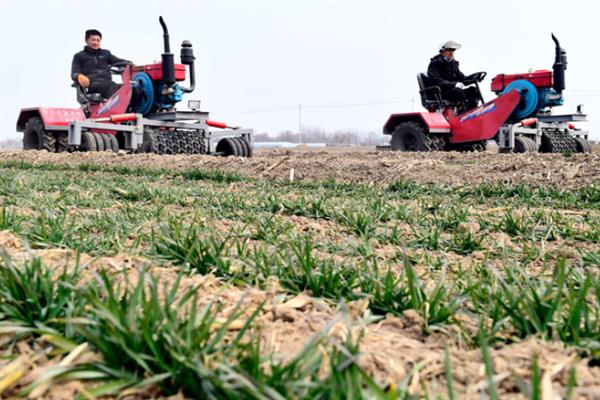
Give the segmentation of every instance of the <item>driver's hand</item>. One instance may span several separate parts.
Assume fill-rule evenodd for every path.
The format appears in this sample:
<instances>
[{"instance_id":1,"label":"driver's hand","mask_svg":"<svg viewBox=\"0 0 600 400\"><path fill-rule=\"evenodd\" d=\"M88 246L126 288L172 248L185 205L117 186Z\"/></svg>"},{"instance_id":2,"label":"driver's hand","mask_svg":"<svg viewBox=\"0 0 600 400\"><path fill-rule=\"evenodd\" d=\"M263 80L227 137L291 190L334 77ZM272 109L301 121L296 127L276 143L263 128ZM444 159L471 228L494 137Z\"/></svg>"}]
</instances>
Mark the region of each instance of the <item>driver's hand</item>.
<instances>
[{"instance_id":1,"label":"driver's hand","mask_svg":"<svg viewBox=\"0 0 600 400\"><path fill-rule=\"evenodd\" d=\"M464 84L461 82L457 82L455 86L455 87L459 89L463 89L465 88L465 84Z\"/></svg>"},{"instance_id":2,"label":"driver's hand","mask_svg":"<svg viewBox=\"0 0 600 400\"><path fill-rule=\"evenodd\" d=\"M78 74L80 75L77 75L77 80L80 85L85 88L89 87L90 83L90 82L89 78L82 74Z\"/></svg>"}]
</instances>

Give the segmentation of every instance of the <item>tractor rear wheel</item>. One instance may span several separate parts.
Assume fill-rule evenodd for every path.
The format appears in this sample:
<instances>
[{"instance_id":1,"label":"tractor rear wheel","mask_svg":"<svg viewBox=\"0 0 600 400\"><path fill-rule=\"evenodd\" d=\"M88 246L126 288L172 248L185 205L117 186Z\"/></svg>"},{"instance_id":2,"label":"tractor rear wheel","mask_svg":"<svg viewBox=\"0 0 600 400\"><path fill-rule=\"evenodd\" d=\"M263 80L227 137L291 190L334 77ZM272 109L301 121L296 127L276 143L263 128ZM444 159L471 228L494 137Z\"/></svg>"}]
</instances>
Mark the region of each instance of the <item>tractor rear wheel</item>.
<instances>
[{"instance_id":1,"label":"tractor rear wheel","mask_svg":"<svg viewBox=\"0 0 600 400\"><path fill-rule=\"evenodd\" d=\"M587 140L583 138L575 137L574 139L576 143L576 148L578 153L591 153L592 149L591 144Z\"/></svg>"},{"instance_id":2,"label":"tractor rear wheel","mask_svg":"<svg viewBox=\"0 0 600 400\"><path fill-rule=\"evenodd\" d=\"M23 148L26 150L46 150L50 152L56 152L56 139L53 132L46 130L40 117L32 117L27 121L23 135Z\"/></svg>"},{"instance_id":3,"label":"tractor rear wheel","mask_svg":"<svg viewBox=\"0 0 600 400\"><path fill-rule=\"evenodd\" d=\"M480 142L472 145L472 148L474 152L482 152L486 151L487 147L487 143L485 142Z\"/></svg>"},{"instance_id":4,"label":"tractor rear wheel","mask_svg":"<svg viewBox=\"0 0 600 400\"><path fill-rule=\"evenodd\" d=\"M85 131L81 133L81 141L80 150L85 151L97 151L97 147L95 138L92 132L86 131Z\"/></svg>"},{"instance_id":5,"label":"tractor rear wheel","mask_svg":"<svg viewBox=\"0 0 600 400\"><path fill-rule=\"evenodd\" d=\"M68 133L64 132L56 132L55 136L56 142L55 149L56 147L56 152L64 152L68 150L69 149L68 138Z\"/></svg>"},{"instance_id":6,"label":"tractor rear wheel","mask_svg":"<svg viewBox=\"0 0 600 400\"><path fill-rule=\"evenodd\" d=\"M484 141L480 141L476 142L456 143L446 143L444 148L446 151L469 152L484 152L487 147L487 143Z\"/></svg>"},{"instance_id":7,"label":"tractor rear wheel","mask_svg":"<svg viewBox=\"0 0 600 400\"><path fill-rule=\"evenodd\" d=\"M437 150L437 140L432 139L428 132L423 125L417 122L407 121L397 125L392 135L391 143L391 147L393 151L416 152L427 152Z\"/></svg>"},{"instance_id":8,"label":"tractor rear wheel","mask_svg":"<svg viewBox=\"0 0 600 400\"><path fill-rule=\"evenodd\" d=\"M513 152L518 153L535 152L537 151L536 144L534 140L530 138L522 136L515 136L515 142Z\"/></svg>"}]
</instances>

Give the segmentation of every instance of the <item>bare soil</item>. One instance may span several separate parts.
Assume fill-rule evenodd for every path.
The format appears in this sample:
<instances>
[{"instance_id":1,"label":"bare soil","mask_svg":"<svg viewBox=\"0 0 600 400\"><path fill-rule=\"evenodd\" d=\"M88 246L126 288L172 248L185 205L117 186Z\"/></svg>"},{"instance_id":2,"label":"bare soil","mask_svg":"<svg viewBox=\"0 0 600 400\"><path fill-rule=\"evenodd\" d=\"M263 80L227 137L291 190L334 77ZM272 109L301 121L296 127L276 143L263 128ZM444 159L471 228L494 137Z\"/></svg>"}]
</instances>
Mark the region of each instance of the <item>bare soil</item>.
<instances>
[{"instance_id":1,"label":"bare soil","mask_svg":"<svg viewBox=\"0 0 600 400\"><path fill-rule=\"evenodd\" d=\"M424 321L415 311L407 311L402 317L386 316L375 323L365 320L368 303L348 304L342 307L308 295L286 296L275 279L270 290L230 285L211 275L184 277L179 288L182 293L192 287L202 287L200 302L203 306L215 300L221 304L223 319L241 303L247 317L264 301L267 305L256 319L256 333L260 336L262 352L285 359L293 356L314 336L324 331L334 340L343 340L349 335L362 336L360 364L383 386L408 379L411 393L434 398L436 393L446 397L444 350L448 346L455 390L470 399L481 399L480 391L487 386L484 366L480 350L468 348L461 340L458 328L451 326L430 335L423 334ZM91 164L153 168L218 170L264 180L294 180L311 182L329 180L377 185L400 180L456 186L496 182L527 185L533 187L549 186L571 189L600 184L600 157L597 153L566 155L541 154L447 153L403 153L345 149L307 151L271 150L258 151L253 158L198 156L161 156L152 154L98 153L48 153L44 151L0 151L0 161L22 161L36 163ZM494 377L501 398L526 398L516 394L518 382L529 382L533 357L537 355L542 375L542 399L564 398L570 368L575 369L577 378L576 398L600 399L600 368L579 357L576 350L559 342L549 342L532 338L490 350L494 363ZM85 279L95 279L93 273L104 269L123 281L126 272L130 285L135 284L141 270L149 271L161 284L175 281L178 271L177 267L161 267L144 258L123 254L113 257L94 258L84 253L81 257ZM6 251L16 263L37 256L49 267L74 267L76 254L68 249L33 250L11 233L4 231L0 233L0 252ZM61 359L48 359L44 354L44 341L28 339L19 343L15 354L23 356L24 373L13 385L14 390L24 386ZM296 226L324 236L337 234L333 223L322 221L318 223L298 217L289 217ZM67 398L78 392L84 383L72 382L49 387L42 398ZM99 356L87 349L74 362L84 362ZM132 393L129 398L152 398L155 392ZM489 238L493 243L511 246L510 238ZM473 329L471 319L465 318L465 330ZM0 360L0 369L9 364ZM7 338L0 335L0 344Z\"/></svg>"},{"instance_id":2,"label":"bare soil","mask_svg":"<svg viewBox=\"0 0 600 400\"><path fill-rule=\"evenodd\" d=\"M600 153L566 155L556 154L497 154L489 152L477 153L438 152L432 153L403 153L397 152L342 149L306 151L286 150L258 150L253 158L170 155L110 153L50 153L43 151L0 151L0 161L17 160L35 163L61 163L78 164L89 163L112 166L184 169L218 170L249 177L265 179L276 179L306 181L320 181L334 179L339 182L358 182L366 184L384 184L399 180L406 180L421 183L437 183L447 185L466 185L484 182L520 183L536 187L548 185L570 188L600 184Z\"/></svg>"},{"instance_id":3,"label":"bare soil","mask_svg":"<svg viewBox=\"0 0 600 400\"><path fill-rule=\"evenodd\" d=\"M349 303L343 308L305 294L284 297L276 280L269 291L229 285L210 275L185 276L179 288L181 294L193 287L201 288L199 301L202 306L215 301L222 305L222 318L227 318L240 304L247 317L262 303L267 302L255 323L264 354L272 354L284 360L293 356L316 335L324 331L333 340L345 340L348 335L355 337L362 335L360 365L383 386L409 379L410 392L419 395L445 395L445 377L444 348L448 345L455 390L467 395L461 398L479 399L486 384L485 370L480 351L466 348L453 328L430 335L423 335L423 320L416 312L409 310L400 318L389 315L374 323L364 322L366 302ZM547 342L536 339L530 339L491 350L495 380L502 398L526 398L515 394L518 380L529 381L533 357L537 355L542 373L543 398L559 398L564 395L570 369L575 368L577 375L576 395L580 398L596 398L600 390L600 369L579 358L576 351L559 342ZM105 270L123 283L127 274L128 285L135 285L142 270L154 276L161 287L175 281L179 270L175 267L157 267L146 259L124 255L96 258L83 254L80 259L84 272L84 279L94 279L94 272ZM2 231L0 235L0 246L14 261L22 261L39 256L45 265L58 271L65 267L72 268L77 260L74 251L61 249L33 250L10 232ZM16 354L22 358L24 367L22 377L14 383L14 390L31 382L49 367L58 363L61 358L48 359L44 353L43 339L27 339L18 344ZM43 394L43 398L56 399L73 395L90 384L72 382L50 386ZM86 349L73 363L88 362L100 356ZM126 398L155 398L156 391L151 388L141 392L135 392ZM242 326L244 316L231 326L234 331ZM0 367L9 363L0 361ZM0 342L8 338L0 336Z\"/></svg>"}]
</instances>

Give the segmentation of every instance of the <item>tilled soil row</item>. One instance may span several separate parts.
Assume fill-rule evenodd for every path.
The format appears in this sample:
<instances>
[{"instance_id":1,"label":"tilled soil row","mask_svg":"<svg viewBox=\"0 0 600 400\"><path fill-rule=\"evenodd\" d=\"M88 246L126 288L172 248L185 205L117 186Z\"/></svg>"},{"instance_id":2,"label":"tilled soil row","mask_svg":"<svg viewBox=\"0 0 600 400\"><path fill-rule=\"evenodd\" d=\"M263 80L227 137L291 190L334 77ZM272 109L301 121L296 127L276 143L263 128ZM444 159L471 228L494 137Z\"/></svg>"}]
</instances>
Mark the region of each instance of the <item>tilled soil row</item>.
<instances>
[{"instance_id":1,"label":"tilled soil row","mask_svg":"<svg viewBox=\"0 0 600 400\"><path fill-rule=\"evenodd\" d=\"M263 354L272 354L284 360L293 356L316 335L324 331L334 340L344 340L349 335L356 337L362 335L359 363L380 385L397 384L407 378L411 393L431 396L435 394L445 395L445 375L444 348L448 345L455 391L464 399L479 399L487 384L481 350L466 347L458 338L461 333L453 326L443 328L440 332L430 335L423 335L424 320L415 312L409 309L402 317L386 316L377 322L367 323L363 319L367 304L361 301L340 307L305 294L287 297L275 280L270 290L233 286L210 275L190 275L183 278L179 288L181 294L193 287L200 287L198 301L203 306L215 301L223 306L221 312L224 319L241 304L245 316L249 316L261 304L266 304L255 321L255 334L259 335ZM494 378L501 398L527 398L516 391L519 383L531 380L533 357L537 355L542 377L543 399L564 396L570 369L575 369L577 380L576 395L580 398L594 398L600 391L600 369L579 358L576 351L559 342L545 342L532 337L524 341L498 347L491 350L494 364ZM84 281L92 279L98 271L107 271L115 281L134 286L142 270L155 277L159 288L176 280L178 270L174 267L161 267L142 257L123 255L95 258L82 254L80 259ZM60 272L64 266L73 268L77 255L69 249L33 250L11 233L4 231L0 233L0 251L7 253L17 265L38 256L46 266ZM21 387L34 379L50 366L59 362L35 353L36 343L28 339L15 348L14 353L29 361L21 379L13 383L12 390ZM52 384L45 393L43 398L61 398L68 389L70 395L76 393L86 383ZM467 330L474 330L475 322L465 318L464 325ZM83 353L80 362L99 356L95 354ZM127 398L143 398L157 392L151 391ZM234 331L239 328L244 318L230 327Z\"/></svg>"},{"instance_id":2,"label":"tilled soil row","mask_svg":"<svg viewBox=\"0 0 600 400\"><path fill-rule=\"evenodd\" d=\"M217 170L267 180L277 179L301 181L321 181L334 179L338 182L356 182L366 184L386 184L398 180L405 180L420 183L436 183L446 185L465 185L483 183L523 184L535 187L546 186L573 188L600 184L600 155L596 153L567 155L555 154L509 154L440 152L428 153L412 153L339 150L307 151L275 150L259 150L253 158L201 156L110 153L50 153L43 151L0 151L0 161L22 161L34 163L96 164L108 166L120 166L175 169L180 170L199 169L209 171Z\"/></svg>"}]
</instances>

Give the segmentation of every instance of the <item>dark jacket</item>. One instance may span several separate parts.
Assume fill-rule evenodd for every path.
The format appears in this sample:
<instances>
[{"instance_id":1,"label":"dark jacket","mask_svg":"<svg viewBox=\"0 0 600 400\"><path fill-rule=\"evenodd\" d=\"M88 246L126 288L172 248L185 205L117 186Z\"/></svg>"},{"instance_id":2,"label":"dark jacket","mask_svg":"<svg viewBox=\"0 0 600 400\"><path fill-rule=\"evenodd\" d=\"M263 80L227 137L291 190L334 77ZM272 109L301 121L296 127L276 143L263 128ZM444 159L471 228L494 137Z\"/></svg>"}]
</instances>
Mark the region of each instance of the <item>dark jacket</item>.
<instances>
[{"instance_id":1,"label":"dark jacket","mask_svg":"<svg viewBox=\"0 0 600 400\"><path fill-rule=\"evenodd\" d=\"M74 81L77 79L77 75L81 73L88 77L92 83L96 83L112 81L112 79L109 71L109 67L114 64L120 62L126 62L127 60L121 59L111 54L109 50L103 49L94 50L86 45L83 50L74 55L72 63L71 76Z\"/></svg>"},{"instance_id":2,"label":"dark jacket","mask_svg":"<svg viewBox=\"0 0 600 400\"><path fill-rule=\"evenodd\" d=\"M464 82L465 76L459 69L459 62L455 60L447 60L441 53L432 58L429 65L427 74L431 84L439 86L443 89L449 89L455 86L457 82Z\"/></svg>"}]
</instances>

